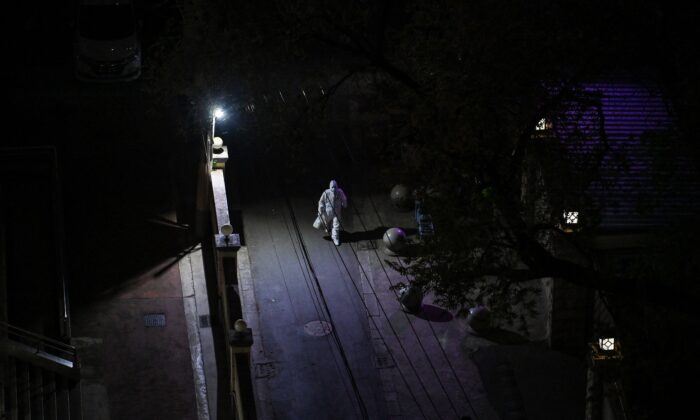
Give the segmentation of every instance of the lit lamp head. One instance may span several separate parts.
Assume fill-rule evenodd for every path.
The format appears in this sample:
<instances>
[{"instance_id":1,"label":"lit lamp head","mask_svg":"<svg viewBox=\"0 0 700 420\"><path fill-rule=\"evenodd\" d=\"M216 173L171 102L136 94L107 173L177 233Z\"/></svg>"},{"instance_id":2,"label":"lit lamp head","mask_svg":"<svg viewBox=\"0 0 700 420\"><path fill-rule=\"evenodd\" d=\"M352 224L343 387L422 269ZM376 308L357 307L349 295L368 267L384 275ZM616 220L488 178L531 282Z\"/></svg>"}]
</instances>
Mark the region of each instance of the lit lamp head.
<instances>
[{"instance_id":1,"label":"lit lamp head","mask_svg":"<svg viewBox=\"0 0 700 420\"><path fill-rule=\"evenodd\" d=\"M215 132L216 120L219 119L223 118L225 115L224 111L221 108L217 107L212 110L212 137L216 136L215 135Z\"/></svg>"},{"instance_id":2,"label":"lit lamp head","mask_svg":"<svg viewBox=\"0 0 700 420\"><path fill-rule=\"evenodd\" d=\"M611 337L609 338L599 338L598 343L600 349L604 351L614 351L615 349L615 339Z\"/></svg>"},{"instance_id":3,"label":"lit lamp head","mask_svg":"<svg viewBox=\"0 0 700 420\"><path fill-rule=\"evenodd\" d=\"M571 211L567 210L563 212L563 231L569 233L573 232L575 228L578 228L579 224L579 211Z\"/></svg>"},{"instance_id":4,"label":"lit lamp head","mask_svg":"<svg viewBox=\"0 0 700 420\"><path fill-rule=\"evenodd\" d=\"M622 355L619 341L611 336L606 334L607 335L601 335L594 341L590 343L591 348L589 354L591 366L603 368L611 374L615 373L621 359L622 359Z\"/></svg>"},{"instance_id":5,"label":"lit lamp head","mask_svg":"<svg viewBox=\"0 0 700 420\"><path fill-rule=\"evenodd\" d=\"M221 137L214 137L213 140L213 148L215 153L219 153L223 151L223 141Z\"/></svg>"}]
</instances>

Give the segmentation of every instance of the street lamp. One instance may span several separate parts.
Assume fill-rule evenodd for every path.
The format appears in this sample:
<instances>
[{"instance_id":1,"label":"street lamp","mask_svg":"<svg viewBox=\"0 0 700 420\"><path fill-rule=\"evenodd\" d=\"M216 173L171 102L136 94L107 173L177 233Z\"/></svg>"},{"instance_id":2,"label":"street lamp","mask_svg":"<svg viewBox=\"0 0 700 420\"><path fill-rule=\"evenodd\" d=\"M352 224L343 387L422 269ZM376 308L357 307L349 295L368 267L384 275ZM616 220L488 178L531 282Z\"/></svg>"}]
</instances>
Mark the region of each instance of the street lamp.
<instances>
[{"instance_id":1,"label":"street lamp","mask_svg":"<svg viewBox=\"0 0 700 420\"><path fill-rule=\"evenodd\" d=\"M212 115L212 138L216 137L215 136L215 126L216 120L217 118L222 119L225 115L224 111L220 108L216 107L213 111Z\"/></svg>"},{"instance_id":2,"label":"street lamp","mask_svg":"<svg viewBox=\"0 0 700 420\"><path fill-rule=\"evenodd\" d=\"M211 146L214 141L215 137L215 127L217 118L221 119L225 116L225 112L219 107L215 107L212 112L212 127L211 138L208 145L207 152L207 157L210 162L212 158L212 153Z\"/></svg>"}]
</instances>

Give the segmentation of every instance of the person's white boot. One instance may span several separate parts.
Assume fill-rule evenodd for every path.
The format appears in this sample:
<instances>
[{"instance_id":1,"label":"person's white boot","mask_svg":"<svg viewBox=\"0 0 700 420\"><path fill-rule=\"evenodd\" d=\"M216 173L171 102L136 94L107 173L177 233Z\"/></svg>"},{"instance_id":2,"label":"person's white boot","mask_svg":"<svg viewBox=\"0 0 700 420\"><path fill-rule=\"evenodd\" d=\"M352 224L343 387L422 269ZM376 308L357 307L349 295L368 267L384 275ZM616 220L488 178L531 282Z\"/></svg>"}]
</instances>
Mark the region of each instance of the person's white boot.
<instances>
[{"instance_id":1,"label":"person's white boot","mask_svg":"<svg viewBox=\"0 0 700 420\"><path fill-rule=\"evenodd\" d=\"M335 237L334 236L333 241L336 246L340 246L340 243L339 238Z\"/></svg>"}]
</instances>

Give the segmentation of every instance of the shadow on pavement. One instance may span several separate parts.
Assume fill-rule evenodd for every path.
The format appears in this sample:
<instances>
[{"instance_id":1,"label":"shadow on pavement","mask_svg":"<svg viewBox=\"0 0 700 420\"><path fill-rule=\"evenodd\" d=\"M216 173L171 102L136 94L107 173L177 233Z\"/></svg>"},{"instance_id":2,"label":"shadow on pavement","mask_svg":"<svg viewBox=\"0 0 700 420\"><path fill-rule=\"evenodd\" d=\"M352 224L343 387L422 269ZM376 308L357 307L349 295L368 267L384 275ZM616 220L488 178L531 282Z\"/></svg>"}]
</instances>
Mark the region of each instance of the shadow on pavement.
<instances>
[{"instance_id":1,"label":"shadow on pavement","mask_svg":"<svg viewBox=\"0 0 700 420\"><path fill-rule=\"evenodd\" d=\"M192 252L199 250L201 250L201 244L196 243L191 245L186 249L182 251L176 256L168 263L160 269L153 274L154 277L158 277L162 275L170 269L173 265L178 264L181 259L185 257Z\"/></svg>"},{"instance_id":2,"label":"shadow on pavement","mask_svg":"<svg viewBox=\"0 0 700 420\"><path fill-rule=\"evenodd\" d=\"M341 231L341 241L345 243L352 243L371 240L378 240L383 238L384 234L389 228L385 226L380 226L370 230L365 230L353 232ZM418 231L416 228L400 228L405 232L407 236L415 235ZM327 240L331 240L329 236ZM408 247L412 246L408 243Z\"/></svg>"},{"instance_id":3,"label":"shadow on pavement","mask_svg":"<svg viewBox=\"0 0 700 420\"><path fill-rule=\"evenodd\" d=\"M507 330L498 328L491 329L491 330L477 334L471 330L471 334L476 336L490 341L497 344L504 345L515 345L529 343L529 340L525 337L519 334L512 331Z\"/></svg>"},{"instance_id":4,"label":"shadow on pavement","mask_svg":"<svg viewBox=\"0 0 700 420\"><path fill-rule=\"evenodd\" d=\"M381 239L385 231L389 228L381 226L369 231L348 232L344 231L341 232L341 242L352 243L356 242Z\"/></svg>"},{"instance_id":5,"label":"shadow on pavement","mask_svg":"<svg viewBox=\"0 0 700 420\"><path fill-rule=\"evenodd\" d=\"M415 314L417 318L432 322L448 322L453 320L453 315L448 311L442 308L427 304L423 304L419 313Z\"/></svg>"},{"instance_id":6,"label":"shadow on pavement","mask_svg":"<svg viewBox=\"0 0 700 420\"><path fill-rule=\"evenodd\" d=\"M123 224L117 229L104 232L102 241L89 236L85 242L79 245L81 249L79 252L84 255L91 244L96 248L90 258L84 258L72 268L77 275L73 282L72 300L77 304L98 298L104 299L149 278L158 278L167 272L189 253L195 249L199 241L193 239L190 232L177 228L145 223L141 221L130 221Z\"/></svg>"}]
</instances>

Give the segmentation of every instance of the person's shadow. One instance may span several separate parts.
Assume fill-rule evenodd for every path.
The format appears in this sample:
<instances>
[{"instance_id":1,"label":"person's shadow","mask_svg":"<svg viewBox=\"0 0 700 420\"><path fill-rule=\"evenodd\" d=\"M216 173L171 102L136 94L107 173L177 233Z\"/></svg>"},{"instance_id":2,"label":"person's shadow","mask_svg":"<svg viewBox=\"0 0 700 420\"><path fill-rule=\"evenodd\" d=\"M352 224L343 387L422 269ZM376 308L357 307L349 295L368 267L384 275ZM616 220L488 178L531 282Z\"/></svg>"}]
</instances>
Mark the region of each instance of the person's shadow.
<instances>
[{"instance_id":1,"label":"person's shadow","mask_svg":"<svg viewBox=\"0 0 700 420\"><path fill-rule=\"evenodd\" d=\"M366 231L359 231L353 232L341 231L341 240L344 242L351 243L363 241L376 240L381 239L388 228L383 226L381 226L372 230Z\"/></svg>"}]
</instances>

